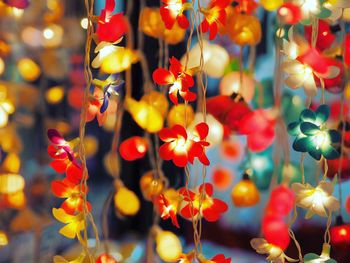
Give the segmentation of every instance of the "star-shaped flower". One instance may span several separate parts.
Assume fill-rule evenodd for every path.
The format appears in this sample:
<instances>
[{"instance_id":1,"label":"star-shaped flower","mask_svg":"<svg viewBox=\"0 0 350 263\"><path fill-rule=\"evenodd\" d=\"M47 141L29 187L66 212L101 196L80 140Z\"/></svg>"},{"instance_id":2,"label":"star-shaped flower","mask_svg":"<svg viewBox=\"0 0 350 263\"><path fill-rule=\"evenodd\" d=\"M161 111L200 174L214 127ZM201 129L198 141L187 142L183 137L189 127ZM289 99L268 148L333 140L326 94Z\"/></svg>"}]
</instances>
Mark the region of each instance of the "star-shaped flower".
<instances>
[{"instance_id":1,"label":"star-shaped flower","mask_svg":"<svg viewBox=\"0 0 350 263\"><path fill-rule=\"evenodd\" d=\"M307 209L306 218L311 218L315 214L316 214L322 217L327 217L331 213L338 210L340 208L340 204L338 200L333 196L332 196L334 188L333 184L330 182L322 181L315 187L308 184L293 183L292 188L294 192L296 197L296 205L305 209Z\"/></svg>"},{"instance_id":2,"label":"star-shaped flower","mask_svg":"<svg viewBox=\"0 0 350 263\"><path fill-rule=\"evenodd\" d=\"M330 130L326 127L325 123L329 117L330 111L328 105L320 105L315 112L307 108L301 112L299 120L288 125L288 133L296 137L293 144L293 149L299 152L308 152L314 159L319 160L323 157L330 160L338 158L340 154L335 145L340 143L340 133L336 130Z\"/></svg>"},{"instance_id":3,"label":"star-shaped flower","mask_svg":"<svg viewBox=\"0 0 350 263\"><path fill-rule=\"evenodd\" d=\"M190 218L198 216L203 216L207 221L212 222L219 220L221 214L227 212L228 208L227 204L223 201L219 199L212 197L213 193L213 188L212 184L208 183L203 183L199 188L197 192L192 191L184 188L180 189L179 192L184 198L185 206L180 210L181 215L187 219L192 219ZM204 193L204 196L201 194Z\"/></svg>"},{"instance_id":4,"label":"star-shaped flower","mask_svg":"<svg viewBox=\"0 0 350 263\"><path fill-rule=\"evenodd\" d=\"M172 160L175 165L179 167L185 167L189 161L192 165L194 158L198 158L200 162L205 165L209 165L210 163L205 153L205 148L210 144L204 140L207 137L209 129L208 125L203 122L196 125L191 138L189 138L186 130L183 126L179 125L175 125L171 128L164 128L159 132L159 136L161 140L165 142L159 149L159 153L161 158L165 160Z\"/></svg>"},{"instance_id":5,"label":"star-shaped flower","mask_svg":"<svg viewBox=\"0 0 350 263\"><path fill-rule=\"evenodd\" d=\"M163 21L167 29L172 29L176 21L177 21L180 27L184 29L187 29L190 25L188 20L185 14L184 13L185 10L191 7L191 3L186 3L186 0L162 0L163 4L164 4L160 9L160 13Z\"/></svg>"},{"instance_id":6,"label":"star-shaped flower","mask_svg":"<svg viewBox=\"0 0 350 263\"><path fill-rule=\"evenodd\" d=\"M182 98L186 101L190 102L196 100L196 94L188 90L195 84L190 71L186 71L183 65L173 56L170 60L170 66L169 70L163 69L165 68L160 68L156 69L153 73L153 81L159 85L171 85L169 89L169 96L171 101L176 105L178 104L178 99L177 94L179 93Z\"/></svg>"},{"instance_id":7,"label":"star-shaped flower","mask_svg":"<svg viewBox=\"0 0 350 263\"><path fill-rule=\"evenodd\" d=\"M202 8L200 11L204 14L204 18L200 25L203 32L204 33L208 31L209 31L209 39L212 40L215 38L218 30L218 23L219 23L224 26L226 22L226 13L225 8L230 4L230 0L212 0L207 8Z\"/></svg>"}]
</instances>

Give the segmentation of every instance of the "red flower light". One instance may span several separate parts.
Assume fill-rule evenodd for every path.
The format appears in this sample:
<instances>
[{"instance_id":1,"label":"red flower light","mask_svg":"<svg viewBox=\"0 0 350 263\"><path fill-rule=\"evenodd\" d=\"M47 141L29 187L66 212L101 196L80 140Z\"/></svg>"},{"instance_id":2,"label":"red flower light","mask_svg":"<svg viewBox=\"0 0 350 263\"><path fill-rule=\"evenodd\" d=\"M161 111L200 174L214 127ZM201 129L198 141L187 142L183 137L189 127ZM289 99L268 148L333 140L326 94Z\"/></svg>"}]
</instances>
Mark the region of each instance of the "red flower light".
<instances>
[{"instance_id":1,"label":"red flower light","mask_svg":"<svg viewBox=\"0 0 350 263\"><path fill-rule=\"evenodd\" d=\"M331 237L331 241L332 245L349 245L350 243L350 225L343 222L343 218L340 216L339 215L336 219L336 225L332 227L330 231Z\"/></svg>"},{"instance_id":2,"label":"red flower light","mask_svg":"<svg viewBox=\"0 0 350 263\"><path fill-rule=\"evenodd\" d=\"M209 128L206 123L203 122L196 125L193 134L193 138L188 138L187 132L183 126L179 125L175 125L171 128L164 128L159 132L159 136L161 140L165 142L159 149L159 153L161 157L165 160L172 160L175 165L179 167L184 167L189 163L187 162L193 163L195 157L199 158L199 161L205 165L209 165L210 163L205 153L205 147L210 144L204 140L208 134Z\"/></svg>"},{"instance_id":3,"label":"red flower light","mask_svg":"<svg viewBox=\"0 0 350 263\"><path fill-rule=\"evenodd\" d=\"M48 145L48 153L54 160L50 164L53 169L58 173L66 173L67 179L74 183L79 183L82 178L82 170L81 166L77 163L73 149L77 146L78 139L68 142L64 139L58 131L53 129L49 129L47 133L49 139L53 145Z\"/></svg>"},{"instance_id":4,"label":"red flower light","mask_svg":"<svg viewBox=\"0 0 350 263\"><path fill-rule=\"evenodd\" d=\"M167 29L172 29L176 21L177 21L180 27L186 30L189 26L189 22L187 18L183 12L184 12L187 7L186 4L186 0L163 0L161 1L165 4L160 9L160 13L163 21Z\"/></svg>"},{"instance_id":5,"label":"red flower light","mask_svg":"<svg viewBox=\"0 0 350 263\"><path fill-rule=\"evenodd\" d=\"M115 8L115 0L106 0L105 8L101 12L98 22L96 32L100 41L104 41L113 43L120 39L125 33L128 29L128 24L125 18L122 13L112 15Z\"/></svg>"},{"instance_id":6,"label":"red flower light","mask_svg":"<svg viewBox=\"0 0 350 263\"><path fill-rule=\"evenodd\" d=\"M278 9L277 13L279 18L284 24L291 25L297 24L301 19L302 15L301 12L300 7L294 4L289 2L290 3L285 3Z\"/></svg>"},{"instance_id":7,"label":"red flower light","mask_svg":"<svg viewBox=\"0 0 350 263\"><path fill-rule=\"evenodd\" d=\"M231 258L226 258L224 254L219 254L215 256L211 259L212 262L219 263L231 263Z\"/></svg>"},{"instance_id":8,"label":"red flower light","mask_svg":"<svg viewBox=\"0 0 350 263\"><path fill-rule=\"evenodd\" d=\"M282 217L278 215L269 215L264 217L262 224L262 231L268 243L272 244L279 247L283 250L285 250L288 246L290 242L290 238L287 224L284 222Z\"/></svg>"},{"instance_id":9,"label":"red flower light","mask_svg":"<svg viewBox=\"0 0 350 263\"><path fill-rule=\"evenodd\" d=\"M253 13L257 8L259 5L253 0L235 0L233 1L235 5L235 10L239 13L244 13L249 15Z\"/></svg>"},{"instance_id":10,"label":"red flower light","mask_svg":"<svg viewBox=\"0 0 350 263\"><path fill-rule=\"evenodd\" d=\"M229 96L219 95L221 96L217 96L207 99L207 112L214 116L217 120L225 126L230 128L230 130L234 132L238 131L240 124L242 118L247 114L251 112L250 106L243 101L237 101Z\"/></svg>"},{"instance_id":11,"label":"red flower light","mask_svg":"<svg viewBox=\"0 0 350 263\"><path fill-rule=\"evenodd\" d=\"M96 263L117 263L117 261L110 255L105 253L101 255L96 259Z\"/></svg>"},{"instance_id":12,"label":"red flower light","mask_svg":"<svg viewBox=\"0 0 350 263\"><path fill-rule=\"evenodd\" d=\"M199 191L195 193L190 190L183 188L178 191L184 197L184 201L188 203L182 208L180 212L183 217L189 219L198 215L203 216L207 221L212 222L219 220L221 214L227 211L228 207L226 203L220 199L212 198L213 192L213 188L212 184L208 183L204 183L199 187ZM204 195L202 198L201 195L202 191L204 191ZM201 202L201 206L199 209L200 200ZM191 202L192 200L192 206Z\"/></svg>"},{"instance_id":13,"label":"red flower light","mask_svg":"<svg viewBox=\"0 0 350 263\"><path fill-rule=\"evenodd\" d=\"M160 217L164 220L171 218L172 224L178 228L180 228L178 223L177 216L177 208L172 204L169 201L163 194L161 194L156 198L155 203L155 204L158 210L158 213L162 216Z\"/></svg>"},{"instance_id":14,"label":"red flower light","mask_svg":"<svg viewBox=\"0 0 350 263\"><path fill-rule=\"evenodd\" d=\"M275 187L274 189L271 193L271 195L270 199L268 203L267 212L271 214L275 214L283 216L287 216L290 213L294 206L295 197L293 191L286 186L282 185Z\"/></svg>"},{"instance_id":15,"label":"red flower light","mask_svg":"<svg viewBox=\"0 0 350 263\"><path fill-rule=\"evenodd\" d=\"M208 8L202 9L201 10L201 11L204 15L204 19L201 23L200 25L203 33L209 31L209 39L212 40L216 37L218 29L218 22L225 26L226 20L226 13L225 8L230 4L230 0L212 0L209 5Z\"/></svg>"},{"instance_id":16,"label":"red flower light","mask_svg":"<svg viewBox=\"0 0 350 263\"><path fill-rule=\"evenodd\" d=\"M177 94L179 93L182 98L186 101L190 102L196 100L196 94L188 90L194 85L194 81L191 75L187 71L186 73L184 67L174 56L170 60L170 66L169 71L163 68L156 69L153 73L153 81L159 85L171 85L169 91L169 95L170 99L173 103L177 105L178 101Z\"/></svg>"},{"instance_id":17,"label":"red flower light","mask_svg":"<svg viewBox=\"0 0 350 263\"><path fill-rule=\"evenodd\" d=\"M259 109L244 115L240 122L239 131L242 134L247 135L247 144L249 149L254 152L260 152L266 149L273 143L275 136L275 117L272 111L268 110Z\"/></svg>"},{"instance_id":18,"label":"red flower light","mask_svg":"<svg viewBox=\"0 0 350 263\"><path fill-rule=\"evenodd\" d=\"M80 184L74 184L65 178L64 180L60 181L54 181L51 183L51 187L53 194L57 197L62 198L66 198L66 200L62 203L61 208L64 209L67 214L69 214L73 215L78 211L83 211L84 207L84 202L82 194L80 191ZM90 211L91 209L91 204L87 201L87 206ZM83 192L87 192L87 189L83 189Z\"/></svg>"},{"instance_id":19,"label":"red flower light","mask_svg":"<svg viewBox=\"0 0 350 263\"><path fill-rule=\"evenodd\" d=\"M144 157L147 152L148 148L148 145L147 140L141 137L137 136L134 136L130 138L123 141L120 146L119 149L120 154L122 158L128 161L133 161Z\"/></svg>"},{"instance_id":20,"label":"red flower light","mask_svg":"<svg viewBox=\"0 0 350 263\"><path fill-rule=\"evenodd\" d=\"M317 48L322 51L328 48L332 45L335 40L336 36L331 31L329 23L328 23L324 20L319 19L318 22L318 29L316 45ZM312 26L304 26L305 30L305 36L309 43L311 43L312 35Z\"/></svg>"},{"instance_id":21,"label":"red flower light","mask_svg":"<svg viewBox=\"0 0 350 263\"><path fill-rule=\"evenodd\" d=\"M350 33L348 33L345 38L343 46L345 47L344 58L344 60L347 66L350 67Z\"/></svg>"}]
</instances>

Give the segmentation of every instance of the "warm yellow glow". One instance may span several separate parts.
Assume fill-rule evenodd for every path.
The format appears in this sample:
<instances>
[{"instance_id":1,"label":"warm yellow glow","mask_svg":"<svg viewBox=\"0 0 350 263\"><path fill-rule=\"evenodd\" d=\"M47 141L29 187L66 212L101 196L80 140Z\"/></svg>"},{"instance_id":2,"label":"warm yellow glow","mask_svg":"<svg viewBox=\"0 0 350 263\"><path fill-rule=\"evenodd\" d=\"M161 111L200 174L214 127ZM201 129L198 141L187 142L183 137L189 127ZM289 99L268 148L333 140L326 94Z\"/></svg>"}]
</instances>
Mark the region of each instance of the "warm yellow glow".
<instances>
[{"instance_id":1,"label":"warm yellow glow","mask_svg":"<svg viewBox=\"0 0 350 263\"><path fill-rule=\"evenodd\" d=\"M314 137L314 140L316 147L317 150L321 148L324 145L329 145L330 141L329 137L327 132L323 131L318 132Z\"/></svg>"},{"instance_id":2,"label":"warm yellow glow","mask_svg":"<svg viewBox=\"0 0 350 263\"><path fill-rule=\"evenodd\" d=\"M190 105L185 106L185 104L179 104L174 106L170 109L167 119L168 124L169 128L177 124L185 126L191 125L189 124L193 122L195 115L193 109ZM186 125L185 124L185 119L186 121Z\"/></svg>"},{"instance_id":3,"label":"warm yellow glow","mask_svg":"<svg viewBox=\"0 0 350 263\"><path fill-rule=\"evenodd\" d=\"M5 195L5 199L8 205L12 208L17 209L21 209L25 207L26 203L26 198L23 191L18 191L18 192L11 194Z\"/></svg>"},{"instance_id":4,"label":"warm yellow glow","mask_svg":"<svg viewBox=\"0 0 350 263\"><path fill-rule=\"evenodd\" d=\"M9 153L6 157L2 165L2 169L7 172L12 173L18 173L20 169L20 163L21 165L20 158L17 154L13 153Z\"/></svg>"},{"instance_id":5,"label":"warm yellow glow","mask_svg":"<svg viewBox=\"0 0 350 263\"><path fill-rule=\"evenodd\" d=\"M83 18L82 20L81 18L80 24L83 29L87 29L88 27L88 19L87 18Z\"/></svg>"},{"instance_id":6,"label":"warm yellow glow","mask_svg":"<svg viewBox=\"0 0 350 263\"><path fill-rule=\"evenodd\" d=\"M248 207L256 205L260 200L260 195L258 190L254 183L250 180L242 180L233 188L231 194L232 200L235 206L240 207Z\"/></svg>"},{"instance_id":7,"label":"warm yellow glow","mask_svg":"<svg viewBox=\"0 0 350 263\"><path fill-rule=\"evenodd\" d=\"M281 0L260 0L260 3L266 10L271 11L275 10L280 7L283 3L285 1Z\"/></svg>"},{"instance_id":8,"label":"warm yellow glow","mask_svg":"<svg viewBox=\"0 0 350 263\"><path fill-rule=\"evenodd\" d=\"M41 73L40 67L32 60L28 58L23 58L19 60L17 65L18 67L19 72L23 79L30 82L34 81L38 78Z\"/></svg>"},{"instance_id":9,"label":"warm yellow glow","mask_svg":"<svg viewBox=\"0 0 350 263\"><path fill-rule=\"evenodd\" d=\"M164 121L162 116L160 112L154 107L148 104L144 101L137 101L131 98L126 98L125 101L125 106L126 110L130 113L137 124L142 128L147 131L151 133L155 133L160 131L163 127L163 123Z\"/></svg>"},{"instance_id":10,"label":"warm yellow glow","mask_svg":"<svg viewBox=\"0 0 350 263\"><path fill-rule=\"evenodd\" d=\"M101 69L104 73L109 74L113 74L122 72L130 68L132 64L137 62L138 58L138 57L135 51L128 49L124 48L126 49L117 48L111 53L103 59L101 66Z\"/></svg>"},{"instance_id":11,"label":"warm yellow glow","mask_svg":"<svg viewBox=\"0 0 350 263\"><path fill-rule=\"evenodd\" d=\"M156 250L159 256L163 261L168 262L176 262L181 255L182 253L182 246L180 241L178 237L173 233L169 231L161 231L157 234L156 239Z\"/></svg>"},{"instance_id":12,"label":"warm yellow glow","mask_svg":"<svg viewBox=\"0 0 350 263\"><path fill-rule=\"evenodd\" d=\"M43 34L44 38L48 39L52 39L54 36L54 31L50 28L45 28L43 32Z\"/></svg>"},{"instance_id":13,"label":"warm yellow glow","mask_svg":"<svg viewBox=\"0 0 350 263\"><path fill-rule=\"evenodd\" d=\"M48 89L45 94L45 97L48 103L53 104L57 104L61 102L64 96L65 92L63 88L64 87L59 86L55 86Z\"/></svg>"},{"instance_id":14,"label":"warm yellow glow","mask_svg":"<svg viewBox=\"0 0 350 263\"><path fill-rule=\"evenodd\" d=\"M84 139L85 153L87 158L91 157L96 154L96 153L98 149L98 142L96 138L96 137L89 135L85 136Z\"/></svg>"},{"instance_id":15,"label":"warm yellow glow","mask_svg":"<svg viewBox=\"0 0 350 263\"><path fill-rule=\"evenodd\" d=\"M5 70L5 65L4 61L0 56L0 75L2 75Z\"/></svg>"},{"instance_id":16,"label":"warm yellow glow","mask_svg":"<svg viewBox=\"0 0 350 263\"><path fill-rule=\"evenodd\" d=\"M24 43L32 47L40 47L42 44L42 32L38 29L31 26L27 26L25 27L24 27L21 33L21 36Z\"/></svg>"},{"instance_id":17,"label":"warm yellow glow","mask_svg":"<svg viewBox=\"0 0 350 263\"><path fill-rule=\"evenodd\" d=\"M62 42L63 32L64 34L63 29L60 25L52 24L48 26L43 30L43 46L46 47L55 47L59 46Z\"/></svg>"},{"instance_id":18,"label":"warm yellow glow","mask_svg":"<svg viewBox=\"0 0 350 263\"><path fill-rule=\"evenodd\" d=\"M8 244L8 239L7 235L4 231L0 231L0 247L3 246L9 245Z\"/></svg>"},{"instance_id":19,"label":"warm yellow glow","mask_svg":"<svg viewBox=\"0 0 350 263\"><path fill-rule=\"evenodd\" d=\"M162 193L163 189L164 189L164 185L160 179L156 179L155 180L153 171L149 171L142 176L140 180L140 188L145 199L150 201L155 197Z\"/></svg>"},{"instance_id":20,"label":"warm yellow glow","mask_svg":"<svg viewBox=\"0 0 350 263\"><path fill-rule=\"evenodd\" d=\"M14 17L19 18L23 15L24 11L23 9L19 9L14 7L12 9L12 13Z\"/></svg>"},{"instance_id":21,"label":"warm yellow glow","mask_svg":"<svg viewBox=\"0 0 350 263\"><path fill-rule=\"evenodd\" d=\"M117 188L117 192L114 197L115 207L116 209L121 215L130 216L134 215L139 211L140 207L140 202L136 194L132 191L123 186L118 189Z\"/></svg>"},{"instance_id":22,"label":"warm yellow glow","mask_svg":"<svg viewBox=\"0 0 350 263\"><path fill-rule=\"evenodd\" d=\"M168 100L164 94L165 93L155 91L151 91L150 93L144 95L141 99L141 101L145 101L148 104L152 106L160 112L164 118L165 118L169 108L169 104Z\"/></svg>"},{"instance_id":23,"label":"warm yellow glow","mask_svg":"<svg viewBox=\"0 0 350 263\"><path fill-rule=\"evenodd\" d=\"M10 174L0 174L0 194L9 194L24 190L25 183L24 179L21 175L17 174L13 174L9 173Z\"/></svg>"}]
</instances>

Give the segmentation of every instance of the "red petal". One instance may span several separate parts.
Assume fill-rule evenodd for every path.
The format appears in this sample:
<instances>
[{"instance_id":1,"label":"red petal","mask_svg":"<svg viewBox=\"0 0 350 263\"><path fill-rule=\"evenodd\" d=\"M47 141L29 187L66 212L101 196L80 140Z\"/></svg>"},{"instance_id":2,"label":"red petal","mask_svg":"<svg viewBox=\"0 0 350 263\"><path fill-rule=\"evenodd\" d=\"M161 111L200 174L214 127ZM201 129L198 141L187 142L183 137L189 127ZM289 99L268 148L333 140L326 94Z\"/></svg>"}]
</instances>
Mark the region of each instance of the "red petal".
<instances>
[{"instance_id":1,"label":"red petal","mask_svg":"<svg viewBox=\"0 0 350 263\"><path fill-rule=\"evenodd\" d=\"M200 140L202 140L206 138L208 134L209 130L209 126L204 122L202 122L196 125L193 134L194 132L194 135L198 136Z\"/></svg>"},{"instance_id":2,"label":"red petal","mask_svg":"<svg viewBox=\"0 0 350 263\"><path fill-rule=\"evenodd\" d=\"M196 194L190 190L185 188L181 188L180 190L179 188L179 194L183 196L185 201L191 201L192 199L192 202L195 198Z\"/></svg>"},{"instance_id":3,"label":"red petal","mask_svg":"<svg viewBox=\"0 0 350 263\"><path fill-rule=\"evenodd\" d=\"M186 151L183 151L179 152L174 153L176 152L174 152L173 158L173 162L176 166L181 167L185 167L188 163L188 155Z\"/></svg>"},{"instance_id":4,"label":"red petal","mask_svg":"<svg viewBox=\"0 0 350 263\"><path fill-rule=\"evenodd\" d=\"M179 60L177 60L174 56L168 61L170 61L170 65L169 69L172 73L174 76L178 76L181 72L182 73L184 68L183 67Z\"/></svg>"},{"instance_id":5,"label":"red petal","mask_svg":"<svg viewBox=\"0 0 350 263\"><path fill-rule=\"evenodd\" d=\"M201 22L200 26L203 33L206 33L209 29L209 24L207 20L205 19Z\"/></svg>"},{"instance_id":6,"label":"red petal","mask_svg":"<svg viewBox=\"0 0 350 263\"><path fill-rule=\"evenodd\" d=\"M159 68L154 71L152 76L155 83L156 83L159 85L168 85L174 83L175 81L174 75L169 71L165 69L161 68Z\"/></svg>"},{"instance_id":7,"label":"red petal","mask_svg":"<svg viewBox=\"0 0 350 263\"><path fill-rule=\"evenodd\" d=\"M168 8L165 8L164 6L160 8L160 12L161 16L166 28L168 29L172 29L176 21L176 14L173 13L175 12L171 12Z\"/></svg>"},{"instance_id":8,"label":"red petal","mask_svg":"<svg viewBox=\"0 0 350 263\"><path fill-rule=\"evenodd\" d=\"M104 41L113 43L117 41L119 39L127 32L128 28L128 24L122 13L117 13L119 14L112 15L109 20L110 21L100 21L97 25L96 34L97 34L100 41Z\"/></svg>"},{"instance_id":9,"label":"red petal","mask_svg":"<svg viewBox=\"0 0 350 263\"><path fill-rule=\"evenodd\" d=\"M185 73L185 74L182 79L182 86L185 87L192 87L194 84L194 80L192 76L188 74Z\"/></svg>"},{"instance_id":10,"label":"red petal","mask_svg":"<svg viewBox=\"0 0 350 263\"><path fill-rule=\"evenodd\" d=\"M190 102L195 101L197 97L195 93L193 92L188 91L186 92L181 92L180 90L180 96L186 101Z\"/></svg>"},{"instance_id":11,"label":"red petal","mask_svg":"<svg viewBox=\"0 0 350 263\"><path fill-rule=\"evenodd\" d=\"M176 133L173 129L167 128L162 128L164 129L160 130L159 134L159 138L163 141L168 142L172 141L177 138L177 134Z\"/></svg>"},{"instance_id":12,"label":"red petal","mask_svg":"<svg viewBox=\"0 0 350 263\"><path fill-rule=\"evenodd\" d=\"M213 185L209 183L206 183L202 184L199 188L199 190L200 194L203 190L204 187L205 192L208 196L212 196L213 192Z\"/></svg>"},{"instance_id":13,"label":"red petal","mask_svg":"<svg viewBox=\"0 0 350 263\"><path fill-rule=\"evenodd\" d=\"M210 161L206 155L204 151L202 153L198 158L199 160L202 164L207 166L210 165Z\"/></svg>"},{"instance_id":14,"label":"red petal","mask_svg":"<svg viewBox=\"0 0 350 263\"><path fill-rule=\"evenodd\" d=\"M177 124L173 126L172 129L176 134L182 137L186 140L187 140L187 133L186 129L181 125Z\"/></svg>"},{"instance_id":15,"label":"red petal","mask_svg":"<svg viewBox=\"0 0 350 263\"><path fill-rule=\"evenodd\" d=\"M172 159L174 154L173 152L173 148L172 148L170 143L166 143L161 146L160 146L159 150L159 154L162 159L166 160L170 160Z\"/></svg>"},{"instance_id":16,"label":"red petal","mask_svg":"<svg viewBox=\"0 0 350 263\"><path fill-rule=\"evenodd\" d=\"M177 96L178 90L174 90L173 92L169 92L169 97L173 104L178 105L178 100Z\"/></svg>"},{"instance_id":17,"label":"red petal","mask_svg":"<svg viewBox=\"0 0 350 263\"><path fill-rule=\"evenodd\" d=\"M177 16L177 20L179 25L182 29L187 29L190 25L189 21L185 15L183 14L181 14Z\"/></svg>"},{"instance_id":18,"label":"red petal","mask_svg":"<svg viewBox=\"0 0 350 263\"><path fill-rule=\"evenodd\" d=\"M111 13L114 11L115 7L115 0L106 0L105 10Z\"/></svg>"},{"instance_id":19,"label":"red petal","mask_svg":"<svg viewBox=\"0 0 350 263\"><path fill-rule=\"evenodd\" d=\"M51 181L51 190L54 196L61 198L65 198L69 197L69 188L64 182L55 180L57 181Z\"/></svg>"},{"instance_id":20,"label":"red petal","mask_svg":"<svg viewBox=\"0 0 350 263\"><path fill-rule=\"evenodd\" d=\"M56 172L61 174L62 173L66 172L67 166L67 162L64 160L59 159L52 161L50 164L50 165Z\"/></svg>"},{"instance_id":21,"label":"red petal","mask_svg":"<svg viewBox=\"0 0 350 263\"><path fill-rule=\"evenodd\" d=\"M215 39L216 36L218 31L218 27L216 22L215 22L211 24L210 27L209 36L209 40L211 40Z\"/></svg>"},{"instance_id":22,"label":"red petal","mask_svg":"<svg viewBox=\"0 0 350 263\"><path fill-rule=\"evenodd\" d=\"M182 216L188 219L190 219L193 217L191 216L196 216L198 213L198 209L194 208L192 210L190 204L189 204L185 206L180 212Z\"/></svg>"},{"instance_id":23,"label":"red petal","mask_svg":"<svg viewBox=\"0 0 350 263\"><path fill-rule=\"evenodd\" d=\"M75 184L77 184L81 182L83 175L83 169L72 163L70 163L67 168L66 175L67 179L71 182Z\"/></svg>"},{"instance_id":24,"label":"red petal","mask_svg":"<svg viewBox=\"0 0 350 263\"><path fill-rule=\"evenodd\" d=\"M215 210L221 212L219 213L223 213L227 211L228 209L228 205L223 201L219 199L214 198L213 200L214 202L213 206Z\"/></svg>"}]
</instances>

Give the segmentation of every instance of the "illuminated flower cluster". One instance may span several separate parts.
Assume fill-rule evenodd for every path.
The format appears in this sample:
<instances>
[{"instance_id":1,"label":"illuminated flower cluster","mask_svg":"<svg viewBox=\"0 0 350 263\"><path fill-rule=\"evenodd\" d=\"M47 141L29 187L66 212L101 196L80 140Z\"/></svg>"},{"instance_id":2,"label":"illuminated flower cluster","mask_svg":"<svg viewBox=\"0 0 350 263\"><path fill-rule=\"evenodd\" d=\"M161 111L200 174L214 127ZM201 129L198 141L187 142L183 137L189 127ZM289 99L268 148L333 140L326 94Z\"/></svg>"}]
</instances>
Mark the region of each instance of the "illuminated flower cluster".
<instances>
[{"instance_id":1,"label":"illuminated flower cluster","mask_svg":"<svg viewBox=\"0 0 350 263\"><path fill-rule=\"evenodd\" d=\"M50 156L55 159L50 165L59 173L66 173L66 177L61 181L53 181L51 186L53 194L57 197L65 199L60 208L53 208L53 216L59 221L66 224L59 232L67 238L75 238L85 227L85 225L82 211L86 209L91 210L91 204L84 202L84 195L88 191L81 185L82 175L83 174L81 165L77 162L75 150L79 141L77 138L69 142L65 140L57 130L49 129L47 133L49 139L52 144L47 148Z\"/></svg>"},{"instance_id":2,"label":"illuminated flower cluster","mask_svg":"<svg viewBox=\"0 0 350 263\"><path fill-rule=\"evenodd\" d=\"M317 160L320 160L322 156L327 159L335 159L339 157L340 153L336 149L334 145L340 143L340 133L336 130L329 130L325 125L330 113L329 107L326 105L322 105L317 108L316 112L309 109L305 109L300 115L299 121L291 123L288 127L288 131L291 135L296 136L293 145L293 149L299 152L308 152L311 156Z\"/></svg>"},{"instance_id":3,"label":"illuminated flower cluster","mask_svg":"<svg viewBox=\"0 0 350 263\"><path fill-rule=\"evenodd\" d=\"M194 85L194 81L192 77L190 72L185 70L184 66L173 56L170 60L170 65L169 70L163 69L165 68L160 68L156 69L153 73L153 81L159 85L171 85L169 89L169 95L170 99L174 104L178 105L178 96L177 98L178 93L184 100L190 102L196 100L196 94L188 90Z\"/></svg>"},{"instance_id":4,"label":"illuminated flower cluster","mask_svg":"<svg viewBox=\"0 0 350 263\"><path fill-rule=\"evenodd\" d=\"M294 191L296 198L296 205L305 209L307 209L306 218L311 218L314 214L318 215L322 217L327 217L331 213L338 210L340 208L340 204L338 200L333 196L332 196L334 188L333 184L330 182L322 181L315 187L308 184L303 185L299 183L294 183L292 186L292 190Z\"/></svg>"},{"instance_id":5,"label":"illuminated flower cluster","mask_svg":"<svg viewBox=\"0 0 350 263\"><path fill-rule=\"evenodd\" d=\"M250 243L252 247L256 250L256 252L260 254L264 254L268 255L266 259L270 262L279 263L284 263L287 257L284 253L282 249L267 242L265 239L261 238L253 238Z\"/></svg>"},{"instance_id":6,"label":"illuminated flower cluster","mask_svg":"<svg viewBox=\"0 0 350 263\"><path fill-rule=\"evenodd\" d=\"M180 212L183 217L187 219L191 219L197 216L204 217L207 221L212 222L219 220L220 216L228 210L228 207L226 203L219 199L212 197L213 193L213 188L212 184L208 183L204 183L199 187L198 191L194 192L188 189L184 188L180 189L179 192L184 198L184 205Z\"/></svg>"},{"instance_id":7,"label":"illuminated flower cluster","mask_svg":"<svg viewBox=\"0 0 350 263\"><path fill-rule=\"evenodd\" d=\"M192 165L195 158L198 158L200 162L205 165L209 165L210 163L205 153L205 148L210 144L204 140L207 137L209 129L208 125L203 122L195 126L193 133L193 137L189 138L186 130L183 126L179 125L175 125L171 128L164 128L159 132L159 136L161 140L165 142L159 149L159 153L161 157L165 160L172 160L175 165L179 167L185 167L189 161Z\"/></svg>"}]
</instances>

